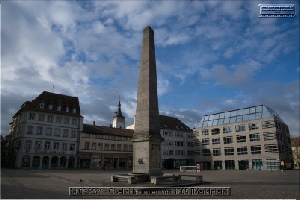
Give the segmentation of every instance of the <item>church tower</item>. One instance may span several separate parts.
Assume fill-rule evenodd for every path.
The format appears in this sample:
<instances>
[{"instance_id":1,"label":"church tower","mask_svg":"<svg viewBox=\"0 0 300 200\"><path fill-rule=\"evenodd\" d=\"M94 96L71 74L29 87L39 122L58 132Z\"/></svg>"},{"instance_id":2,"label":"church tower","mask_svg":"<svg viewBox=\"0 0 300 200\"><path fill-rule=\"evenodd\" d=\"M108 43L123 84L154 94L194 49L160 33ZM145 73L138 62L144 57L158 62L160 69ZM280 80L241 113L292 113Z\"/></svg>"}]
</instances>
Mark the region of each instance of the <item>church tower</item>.
<instances>
[{"instance_id":1,"label":"church tower","mask_svg":"<svg viewBox=\"0 0 300 200\"><path fill-rule=\"evenodd\" d=\"M119 100L118 109L116 113L115 111L116 115L113 118L113 127L116 128L120 128L125 129L125 118L122 114L121 107L120 98L119 96Z\"/></svg>"}]
</instances>

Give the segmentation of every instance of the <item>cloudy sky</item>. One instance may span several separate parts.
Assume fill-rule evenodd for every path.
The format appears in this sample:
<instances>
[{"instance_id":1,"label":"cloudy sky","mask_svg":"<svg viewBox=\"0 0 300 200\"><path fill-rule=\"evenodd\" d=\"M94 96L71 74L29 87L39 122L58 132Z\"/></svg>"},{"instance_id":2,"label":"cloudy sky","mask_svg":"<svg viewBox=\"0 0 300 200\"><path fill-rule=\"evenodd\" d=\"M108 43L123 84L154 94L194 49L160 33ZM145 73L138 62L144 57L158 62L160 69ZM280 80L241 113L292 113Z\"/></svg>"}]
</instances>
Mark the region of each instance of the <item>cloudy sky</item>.
<instances>
[{"instance_id":1,"label":"cloudy sky","mask_svg":"<svg viewBox=\"0 0 300 200\"><path fill-rule=\"evenodd\" d=\"M95 121L99 125L109 125L117 108L118 96L121 95L122 111L126 118L126 125L132 125L136 107L136 98L139 68L139 62L143 30L147 25L151 26L155 33L156 56L160 113L177 117L192 128L197 126L203 115L235 108L241 108L258 104L266 104L279 114L288 125L292 136L299 136L299 15L294 18L259 18L259 1L104 1L27 1L2 1L1 14L1 134L7 135L10 119L25 101L32 100L44 91L52 91L54 84L54 92L79 97L82 115L86 124ZM299 6L298 1L274 1L278 3L294 3L298 12Z\"/></svg>"}]
</instances>

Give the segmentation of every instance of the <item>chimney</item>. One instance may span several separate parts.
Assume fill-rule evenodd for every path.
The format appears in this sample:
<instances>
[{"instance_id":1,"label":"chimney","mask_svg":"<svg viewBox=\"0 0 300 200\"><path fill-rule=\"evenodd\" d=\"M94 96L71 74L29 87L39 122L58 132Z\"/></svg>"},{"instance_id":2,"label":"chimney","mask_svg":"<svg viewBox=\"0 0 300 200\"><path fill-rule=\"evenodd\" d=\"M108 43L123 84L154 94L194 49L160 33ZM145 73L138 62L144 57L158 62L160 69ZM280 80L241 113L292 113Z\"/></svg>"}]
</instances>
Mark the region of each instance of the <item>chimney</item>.
<instances>
[{"instance_id":1,"label":"chimney","mask_svg":"<svg viewBox=\"0 0 300 200\"><path fill-rule=\"evenodd\" d=\"M95 126L95 121L93 121L93 126Z\"/></svg>"}]
</instances>

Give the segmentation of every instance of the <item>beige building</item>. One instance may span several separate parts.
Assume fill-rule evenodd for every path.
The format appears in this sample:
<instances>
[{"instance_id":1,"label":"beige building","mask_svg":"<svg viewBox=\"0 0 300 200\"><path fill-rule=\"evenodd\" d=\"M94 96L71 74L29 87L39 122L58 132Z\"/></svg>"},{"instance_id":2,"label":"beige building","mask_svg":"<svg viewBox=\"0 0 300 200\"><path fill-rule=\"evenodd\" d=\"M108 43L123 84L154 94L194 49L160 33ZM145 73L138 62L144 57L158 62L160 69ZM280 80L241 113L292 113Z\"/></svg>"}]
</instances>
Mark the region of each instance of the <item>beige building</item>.
<instances>
[{"instance_id":1,"label":"beige building","mask_svg":"<svg viewBox=\"0 0 300 200\"><path fill-rule=\"evenodd\" d=\"M77 161L78 136L82 128L82 124L83 118L80 114L80 107L78 97L73 97L61 94L56 94L45 91L32 101L26 101L21 107L18 112L14 115L10 124L10 130L9 134L11 139L10 142L14 144L15 150L14 162L16 167L41 168L47 169L56 168L75 168Z\"/></svg>"},{"instance_id":2,"label":"beige building","mask_svg":"<svg viewBox=\"0 0 300 200\"><path fill-rule=\"evenodd\" d=\"M109 127L105 126L100 126L84 124L83 126L83 130L80 134L80 140L78 157L79 157L79 168L102 168L105 163L106 168L122 168L126 169L132 167L132 155L133 147L130 141L134 131L125 129Z\"/></svg>"},{"instance_id":3,"label":"beige building","mask_svg":"<svg viewBox=\"0 0 300 200\"><path fill-rule=\"evenodd\" d=\"M290 136L288 127L276 113L266 105L255 106L206 115L201 119L199 127L195 129L195 137L198 138L198 143L195 148L196 162L201 164L202 169L238 169L243 170L247 169L258 170L277 170L281 168L288 169L292 167L293 160L292 156Z\"/></svg>"},{"instance_id":4,"label":"beige building","mask_svg":"<svg viewBox=\"0 0 300 200\"><path fill-rule=\"evenodd\" d=\"M120 169L124 168L125 169L132 168L133 146L131 139L133 135L133 130L124 129L125 127L125 118L122 114L120 100L116 114L113 118L113 125L109 126L96 126L94 121L93 125L85 124L83 125L83 129L80 135L79 142L80 140L78 155L79 159L78 163L78 167L83 168L102 168L105 164L105 168L111 169L113 168Z\"/></svg>"},{"instance_id":5,"label":"beige building","mask_svg":"<svg viewBox=\"0 0 300 200\"><path fill-rule=\"evenodd\" d=\"M161 156L163 168L173 169L174 168L178 168L181 166L195 166L194 151L194 145L193 130L191 129L177 118L161 115L159 116L160 126L160 135L164 138L164 142L161 145Z\"/></svg>"}]
</instances>

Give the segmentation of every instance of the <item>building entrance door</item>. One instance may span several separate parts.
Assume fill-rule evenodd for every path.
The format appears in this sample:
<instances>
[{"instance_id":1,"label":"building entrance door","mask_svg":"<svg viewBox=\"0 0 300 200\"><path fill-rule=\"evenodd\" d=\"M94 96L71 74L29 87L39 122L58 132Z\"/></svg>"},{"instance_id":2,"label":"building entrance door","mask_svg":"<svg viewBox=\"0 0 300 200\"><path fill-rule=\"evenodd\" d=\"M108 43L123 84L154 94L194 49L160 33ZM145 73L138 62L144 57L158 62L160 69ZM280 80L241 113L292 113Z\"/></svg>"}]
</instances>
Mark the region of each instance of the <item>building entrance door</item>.
<instances>
[{"instance_id":1,"label":"building entrance door","mask_svg":"<svg viewBox=\"0 0 300 200\"><path fill-rule=\"evenodd\" d=\"M255 170L262 170L263 168L263 166L262 159L253 159L252 162L252 169Z\"/></svg>"}]
</instances>

